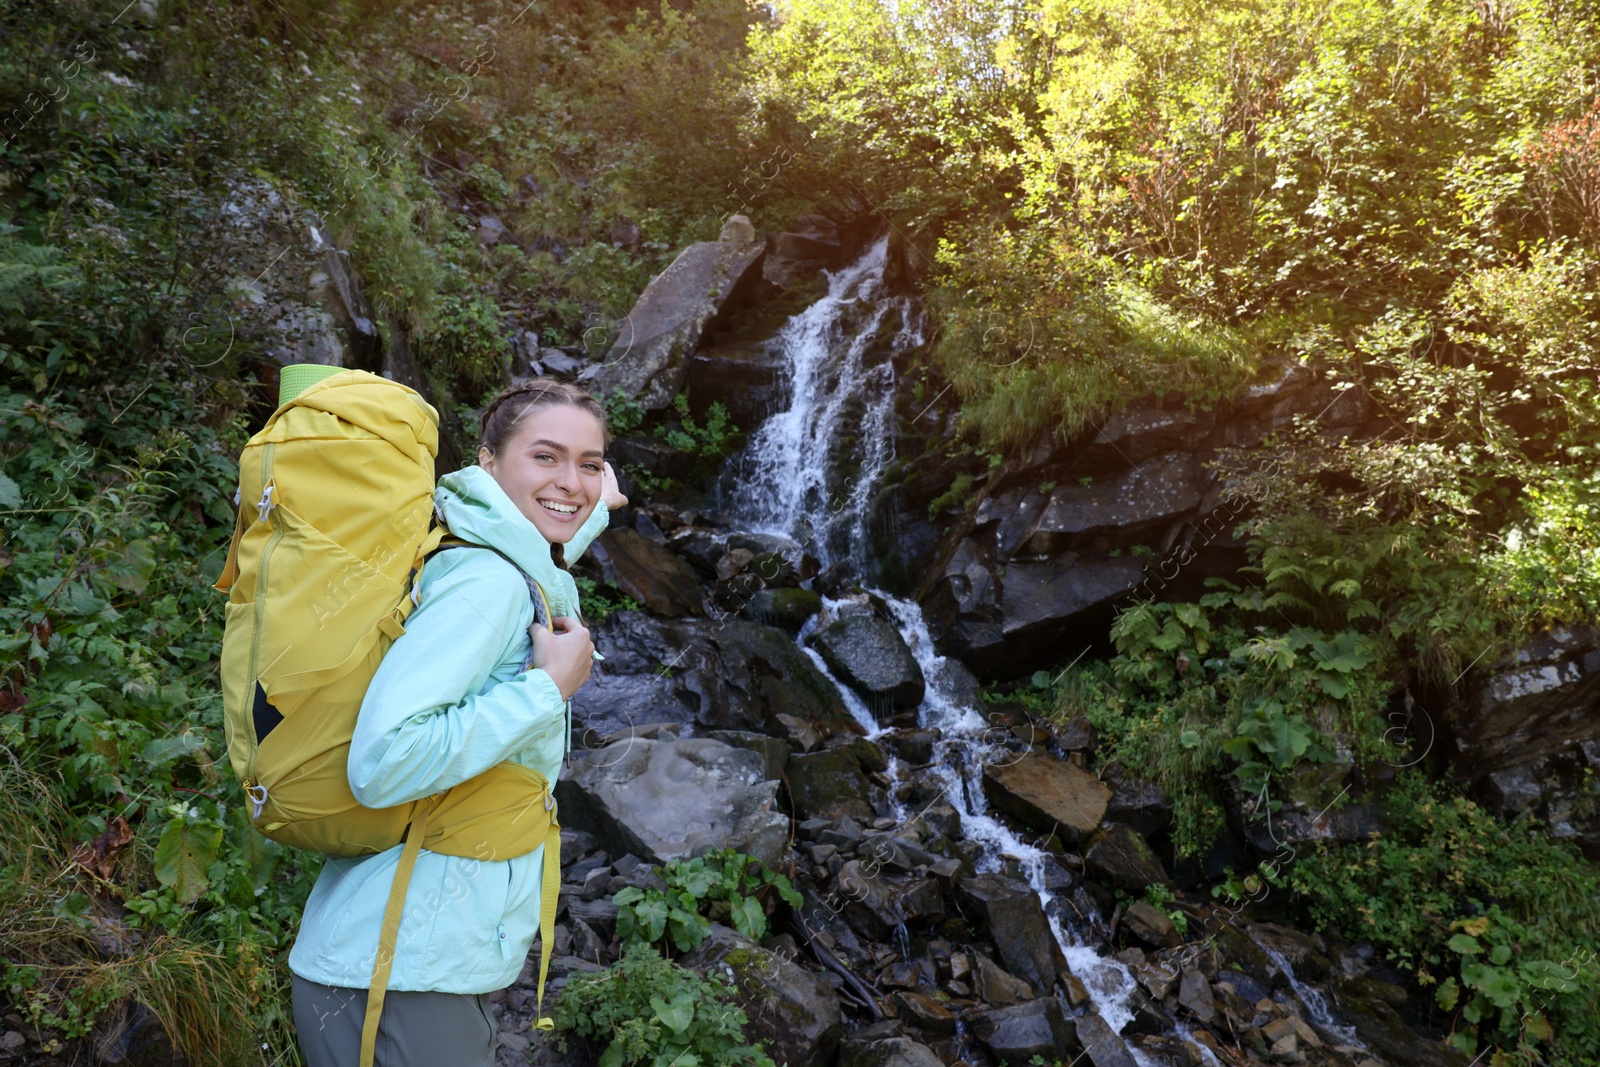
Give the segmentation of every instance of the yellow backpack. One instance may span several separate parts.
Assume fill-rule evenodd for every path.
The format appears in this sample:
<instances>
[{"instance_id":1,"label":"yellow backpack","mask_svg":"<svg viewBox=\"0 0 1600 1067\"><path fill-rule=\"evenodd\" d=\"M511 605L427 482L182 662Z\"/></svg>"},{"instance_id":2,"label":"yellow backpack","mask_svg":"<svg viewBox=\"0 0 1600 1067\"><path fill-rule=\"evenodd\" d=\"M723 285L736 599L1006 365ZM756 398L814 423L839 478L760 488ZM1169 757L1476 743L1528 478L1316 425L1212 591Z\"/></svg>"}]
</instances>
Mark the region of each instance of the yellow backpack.
<instances>
[{"instance_id":1,"label":"yellow backpack","mask_svg":"<svg viewBox=\"0 0 1600 1067\"><path fill-rule=\"evenodd\" d=\"M433 522L434 461L438 442L438 414L416 391L368 372L336 372L282 403L241 454L239 511L227 561L216 588L229 593L220 666L228 755L251 801L253 826L274 841L344 857L374 854L405 843L388 898L363 1026L361 1066L370 1067L407 886L419 849L475 859L510 859L546 845L541 912L540 1011L551 951L560 872L559 833L550 786L538 771L508 762L432 797L382 810L361 807L347 784L347 752L363 696L385 652L404 629L420 569L448 531ZM554 1028L541 1013L537 1027Z\"/></svg>"}]
</instances>

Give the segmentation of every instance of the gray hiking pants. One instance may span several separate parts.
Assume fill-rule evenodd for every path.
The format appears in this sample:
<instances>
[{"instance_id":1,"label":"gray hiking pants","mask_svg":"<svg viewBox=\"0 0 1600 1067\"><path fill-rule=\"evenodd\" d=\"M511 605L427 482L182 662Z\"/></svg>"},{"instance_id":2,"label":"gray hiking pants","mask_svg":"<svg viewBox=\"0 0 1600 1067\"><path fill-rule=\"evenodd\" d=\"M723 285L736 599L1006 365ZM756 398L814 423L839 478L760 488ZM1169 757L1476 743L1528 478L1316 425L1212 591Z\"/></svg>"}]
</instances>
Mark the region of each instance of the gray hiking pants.
<instances>
[{"instance_id":1,"label":"gray hiking pants","mask_svg":"<svg viewBox=\"0 0 1600 1067\"><path fill-rule=\"evenodd\" d=\"M375 1067L494 1067L498 1033L486 995L388 990L385 998L376 1041ZM368 990L332 987L309 981L291 973L294 1020L301 1050L308 1067L357 1067Z\"/></svg>"}]
</instances>

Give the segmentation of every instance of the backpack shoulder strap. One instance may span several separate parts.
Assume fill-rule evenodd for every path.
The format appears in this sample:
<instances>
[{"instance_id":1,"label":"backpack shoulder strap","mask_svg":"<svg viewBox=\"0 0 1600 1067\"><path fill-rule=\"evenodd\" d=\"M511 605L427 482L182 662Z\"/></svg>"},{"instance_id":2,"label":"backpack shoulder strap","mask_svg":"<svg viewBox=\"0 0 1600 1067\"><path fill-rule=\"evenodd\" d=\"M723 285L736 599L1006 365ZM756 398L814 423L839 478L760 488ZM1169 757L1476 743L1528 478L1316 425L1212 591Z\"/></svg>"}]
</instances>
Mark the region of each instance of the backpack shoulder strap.
<instances>
[{"instance_id":1,"label":"backpack shoulder strap","mask_svg":"<svg viewBox=\"0 0 1600 1067\"><path fill-rule=\"evenodd\" d=\"M535 623L549 628L551 615L547 597L542 588L535 579L521 568L508 556L493 547L470 542L447 533L442 539L436 551L458 548L480 548L489 550L512 565L523 578L527 586L534 610Z\"/></svg>"}]
</instances>

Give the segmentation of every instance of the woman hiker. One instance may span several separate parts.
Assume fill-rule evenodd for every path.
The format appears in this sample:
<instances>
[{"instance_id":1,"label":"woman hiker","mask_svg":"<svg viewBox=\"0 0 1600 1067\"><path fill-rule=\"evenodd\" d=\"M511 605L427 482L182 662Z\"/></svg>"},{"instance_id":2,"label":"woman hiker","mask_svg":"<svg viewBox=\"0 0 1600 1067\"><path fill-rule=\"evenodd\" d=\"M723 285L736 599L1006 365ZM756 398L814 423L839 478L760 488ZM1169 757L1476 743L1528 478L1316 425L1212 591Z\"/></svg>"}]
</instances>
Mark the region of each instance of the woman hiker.
<instances>
[{"instance_id":1,"label":"woman hiker","mask_svg":"<svg viewBox=\"0 0 1600 1067\"><path fill-rule=\"evenodd\" d=\"M589 676L595 646L580 620L576 584L566 568L606 526L608 510L627 504L604 457L608 434L603 408L581 388L536 378L503 391L483 412L478 464L440 478L434 500L452 536L494 551L465 548L435 553L422 568L415 609L377 669L362 704L347 760L355 799L367 807L390 807L435 794L508 759L535 769L553 786L571 738L567 702ZM422 850L412 872L374 1052L378 1067L493 1067L498 1034L485 996L516 981L538 930L544 846L516 859L478 861ZM358 1060L365 1007L387 897L401 849L397 846L374 856L327 859L309 898L290 960L295 1026L308 1067L352 1067ZM532 598L519 568L538 581L550 602L551 626L535 625Z\"/></svg>"}]
</instances>

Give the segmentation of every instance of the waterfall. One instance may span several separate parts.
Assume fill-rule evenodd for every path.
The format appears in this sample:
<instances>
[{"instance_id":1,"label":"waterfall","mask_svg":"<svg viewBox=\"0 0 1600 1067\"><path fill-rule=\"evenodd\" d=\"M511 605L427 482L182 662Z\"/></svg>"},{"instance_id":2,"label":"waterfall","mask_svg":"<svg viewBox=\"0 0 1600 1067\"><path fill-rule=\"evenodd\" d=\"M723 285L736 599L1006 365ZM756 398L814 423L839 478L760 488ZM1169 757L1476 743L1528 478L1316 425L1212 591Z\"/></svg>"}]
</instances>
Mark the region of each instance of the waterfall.
<instances>
[{"instance_id":1,"label":"waterfall","mask_svg":"<svg viewBox=\"0 0 1600 1067\"><path fill-rule=\"evenodd\" d=\"M794 536L802 530L816 539L809 549L826 564L842 558L864 571L868 564L865 549L871 491L893 453L895 357L923 342L921 316L913 299L888 296L883 287L888 238L876 241L855 263L827 275L827 294L787 321L770 344L784 369L788 407L769 418L749 439L741 482L734 494L733 522L749 531Z\"/></svg>"},{"instance_id":2,"label":"waterfall","mask_svg":"<svg viewBox=\"0 0 1600 1067\"><path fill-rule=\"evenodd\" d=\"M844 559L861 576L872 572L865 550L873 488L894 454L894 357L923 341L921 313L910 299L889 297L882 287L888 240L880 238L856 263L828 275L828 294L787 322L772 342L788 372L789 408L770 417L751 437L733 498L741 502L733 520L745 529L799 539L811 534L810 550L826 565ZM1094 951L1091 934L1046 884L1048 853L1025 842L989 813L981 782L985 752L1015 753L984 744L989 725L980 711L953 694L945 657L937 655L919 604L874 589L929 682L918 715L919 725L941 731L931 765L923 771L960 816L963 836L980 846L979 871L998 871L1007 859L1015 860L1039 898L1070 969L1084 984L1096 1011L1118 1033L1134 1018L1128 1002L1137 984L1127 967ZM873 610L863 597L823 601L823 609L799 633L800 647L832 682L870 739L886 732L863 700L837 679L807 642L816 629L842 612ZM893 799L907 768L891 757L888 769ZM896 799L896 819L916 817ZM1138 1064L1150 1062L1140 1049L1128 1046Z\"/></svg>"}]
</instances>

